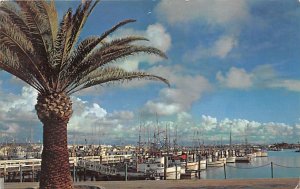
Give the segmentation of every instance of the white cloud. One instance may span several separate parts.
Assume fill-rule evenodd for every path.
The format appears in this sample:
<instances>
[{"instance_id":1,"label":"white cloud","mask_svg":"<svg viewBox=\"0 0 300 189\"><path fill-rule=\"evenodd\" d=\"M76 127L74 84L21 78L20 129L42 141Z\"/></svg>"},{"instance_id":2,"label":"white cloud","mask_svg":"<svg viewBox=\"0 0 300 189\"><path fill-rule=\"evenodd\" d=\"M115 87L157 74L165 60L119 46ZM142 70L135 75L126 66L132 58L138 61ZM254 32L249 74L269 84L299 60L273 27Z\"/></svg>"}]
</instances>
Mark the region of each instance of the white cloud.
<instances>
[{"instance_id":1,"label":"white cloud","mask_svg":"<svg viewBox=\"0 0 300 189\"><path fill-rule=\"evenodd\" d=\"M300 136L300 124L296 124L294 128L294 132L293 132L295 136Z\"/></svg>"},{"instance_id":2,"label":"white cloud","mask_svg":"<svg viewBox=\"0 0 300 189\"><path fill-rule=\"evenodd\" d=\"M134 35L146 37L146 38L150 40L146 42L139 42L139 44L143 44L143 45L156 47L165 53L171 48L171 37L169 33L168 33L163 25L159 23L154 23L156 24L149 25L146 30L140 30L126 29L120 30L113 35L111 39L117 38L119 37L130 36ZM118 61L118 65L122 68L129 71L133 71L138 69L139 67L139 63L142 62L146 62L150 64L154 64L158 62L162 61L162 58L156 56L144 54L140 55L135 55L132 57L128 57L125 61L123 60Z\"/></svg>"},{"instance_id":3,"label":"white cloud","mask_svg":"<svg viewBox=\"0 0 300 189\"><path fill-rule=\"evenodd\" d=\"M126 110L115 111L111 113L108 112L97 103L90 103L82 100L79 98L72 97L73 105L73 114L68 125L69 138L69 142L75 141L80 143L87 139L89 143L101 142L110 143L120 142L120 138L127 138L132 141L131 135L136 136L136 130L131 130L132 124L136 120L133 112Z\"/></svg>"},{"instance_id":4,"label":"white cloud","mask_svg":"<svg viewBox=\"0 0 300 189\"><path fill-rule=\"evenodd\" d=\"M217 119L210 116L202 115L201 122L201 127L206 131L210 131L216 128L217 124Z\"/></svg>"},{"instance_id":5,"label":"white cloud","mask_svg":"<svg viewBox=\"0 0 300 189\"><path fill-rule=\"evenodd\" d=\"M275 138L280 136L285 137L289 136L293 136L293 127L288 125L284 123L277 123L272 122L268 123L264 123L262 126L264 127L265 132L269 134L269 136Z\"/></svg>"},{"instance_id":6,"label":"white cloud","mask_svg":"<svg viewBox=\"0 0 300 189\"><path fill-rule=\"evenodd\" d=\"M194 0L190 1L174 0L164 0L159 3L155 10L159 18L165 19L170 24L178 24L192 22L203 21L203 20L212 25L226 25L231 23L242 22L246 20L249 16L248 6L245 0L233 0L229 1L211 0L210 1L204 0Z\"/></svg>"},{"instance_id":7,"label":"white cloud","mask_svg":"<svg viewBox=\"0 0 300 189\"><path fill-rule=\"evenodd\" d=\"M192 49L187 51L184 56L184 60L196 61L203 58L213 57L217 57L222 59L227 58L234 48L238 46L239 40L239 36L241 29L251 18L248 4L246 0L233 0L229 1L211 0L210 1L204 0L182 1L183 0L167 0L163 1L160 1L156 8L156 12L159 18L166 20L169 24L177 26L183 30L192 25L199 23L206 24L210 27L215 27L224 31L212 44L205 45L203 41L198 41L198 44ZM193 28L192 32L197 32Z\"/></svg>"},{"instance_id":8,"label":"white cloud","mask_svg":"<svg viewBox=\"0 0 300 189\"><path fill-rule=\"evenodd\" d=\"M203 133L208 141L220 140L220 137L227 138L229 144L229 136L230 130L232 133L232 138L234 141L234 143L244 143L247 137L249 143L260 143L260 144L268 142L275 142L288 141L293 142L296 130L298 133L300 128L297 124L293 126L283 123L273 123L275 122L262 123L254 121L250 121L245 119L233 119L231 120L227 118L219 121L215 118L207 115L202 115L201 124L200 122L199 128Z\"/></svg>"},{"instance_id":9,"label":"white cloud","mask_svg":"<svg viewBox=\"0 0 300 189\"><path fill-rule=\"evenodd\" d=\"M270 87L275 88L284 88L290 91L300 92L300 80L283 79L282 80L278 80L270 84Z\"/></svg>"},{"instance_id":10,"label":"white cloud","mask_svg":"<svg viewBox=\"0 0 300 189\"><path fill-rule=\"evenodd\" d=\"M226 75L225 77L220 71L219 71L216 76L217 80L223 85L229 88L244 89L246 89L253 86L252 78L252 74L247 73L244 69L236 68L237 67L232 67Z\"/></svg>"},{"instance_id":11,"label":"white cloud","mask_svg":"<svg viewBox=\"0 0 300 189\"><path fill-rule=\"evenodd\" d=\"M36 112L34 108L36 103L37 93L33 88L26 86L25 85L22 89L20 94L4 93L0 91L0 132L5 133L6 136L10 136L14 138L17 137L17 142L24 141L26 137L30 136L30 128L33 128L38 133L42 128L40 123L36 115Z\"/></svg>"},{"instance_id":12,"label":"white cloud","mask_svg":"<svg viewBox=\"0 0 300 189\"><path fill-rule=\"evenodd\" d=\"M9 123L5 126L7 126L7 130L3 131L7 134L15 134L19 132L20 132L20 125L19 125L16 123Z\"/></svg>"},{"instance_id":13,"label":"white cloud","mask_svg":"<svg viewBox=\"0 0 300 189\"><path fill-rule=\"evenodd\" d=\"M263 86L263 85L267 85L272 82L272 81L276 79L277 75L277 74L272 65L268 64L263 64L265 65L259 65L254 68L252 72L254 82Z\"/></svg>"},{"instance_id":14,"label":"white cloud","mask_svg":"<svg viewBox=\"0 0 300 189\"><path fill-rule=\"evenodd\" d=\"M138 60L128 59L130 60L124 59L126 60L123 60L121 64L118 64L118 68L119 67L127 71L137 71L139 66L139 62Z\"/></svg>"},{"instance_id":15,"label":"white cloud","mask_svg":"<svg viewBox=\"0 0 300 189\"><path fill-rule=\"evenodd\" d=\"M115 111L111 113L108 112L97 103L90 103L81 99L76 97L72 97L73 105L73 114L68 124L69 142L74 141L74 134L76 132L77 142L83 142L85 137L89 139L98 134L106 134L107 140L111 141L116 137L118 133L122 133L122 128L128 127L134 118L134 113L126 110L120 111ZM31 135L30 131L32 128L35 141L42 139L42 124L39 120L36 114L35 107L37 97L37 93L32 87L24 86L20 94L4 93L0 90L0 131L2 135L8 137L9 142L14 138L19 142L25 142Z\"/></svg>"},{"instance_id":16,"label":"white cloud","mask_svg":"<svg viewBox=\"0 0 300 189\"><path fill-rule=\"evenodd\" d=\"M177 118L178 122L190 122L192 119L192 115L188 114L190 113L185 112L181 112L177 114Z\"/></svg>"},{"instance_id":17,"label":"white cloud","mask_svg":"<svg viewBox=\"0 0 300 189\"><path fill-rule=\"evenodd\" d=\"M122 110L124 111L115 111L109 116L111 120L112 119L127 120L131 120L135 117L133 112L129 111Z\"/></svg>"},{"instance_id":18,"label":"white cloud","mask_svg":"<svg viewBox=\"0 0 300 189\"><path fill-rule=\"evenodd\" d=\"M20 109L21 106L23 110L31 111L34 110L34 106L36 103L37 93L33 88L29 87L23 87L21 92L21 96L10 94L0 94L3 95L3 99L8 99L1 101L2 105L0 106L0 110L7 111L15 110Z\"/></svg>"},{"instance_id":19,"label":"white cloud","mask_svg":"<svg viewBox=\"0 0 300 189\"><path fill-rule=\"evenodd\" d=\"M238 46L238 41L237 36L231 35L226 35L219 37L219 39L214 42L212 46L208 47L204 47L201 43L194 49L187 51L184 55L184 59L187 60L194 62L200 59L211 57L217 57L221 59L223 59L227 57L231 52L234 48Z\"/></svg>"},{"instance_id":20,"label":"white cloud","mask_svg":"<svg viewBox=\"0 0 300 189\"><path fill-rule=\"evenodd\" d=\"M178 127L178 142L183 143L191 143L196 131L201 133L201 139L205 140L205 144L220 140L221 137L226 140L229 136L230 128L232 129L232 135L235 143L242 143L247 135L249 143L259 143L285 141L295 142L294 139L300 132L300 127L298 123L293 126L283 123L277 123L271 122L265 123L261 123L244 119L230 119L226 118L220 121L216 118L208 115L202 115L201 122L195 123L191 115L185 111L183 107L189 107L183 103L193 103L183 99L177 107L174 100L179 97L184 99L184 95L178 95L176 90L174 94L169 94L162 92L162 96L157 103L149 101L148 103L156 106L162 105L158 110L163 112L156 112L162 115L166 115L165 111L177 116L177 119L173 121L159 121L158 124L162 131L166 126L171 129L169 130L174 137L175 128ZM68 127L69 135L69 142L73 142L75 134L79 143L87 139L89 143L98 141L110 143L119 143L122 139L125 142L132 142L136 143L140 124L135 119L134 113L128 110L116 111L109 113L97 103L91 103L84 101L79 98L73 97L73 106L74 112ZM36 115L34 108L36 101L37 93L32 89L28 87L23 87L21 93L17 95L0 92L0 130L6 136L10 136L9 140L16 137L18 141L24 140L30 136L30 128L33 128L35 133L41 134L42 126ZM156 122L154 118L153 121L148 121L143 124L143 140L147 140L147 136L152 136ZM167 67L163 67L162 72L168 72L173 73L170 78L175 77L173 72ZM181 83L177 81L180 88L187 83L184 81ZM185 79L182 74L179 79ZM202 96L198 94L195 98ZM190 96L185 98L192 98Z\"/></svg>"},{"instance_id":21,"label":"white cloud","mask_svg":"<svg viewBox=\"0 0 300 189\"><path fill-rule=\"evenodd\" d=\"M192 104L201 98L203 94L212 90L212 86L207 79L200 75L191 76L187 75L181 75L181 68L161 66L157 66L149 70L150 73L156 74L164 77L169 80L172 86L171 88L163 88L160 92L160 98L154 101L148 101L145 106L146 111L152 113L160 113L163 115L170 115L181 112L185 112L191 108Z\"/></svg>"},{"instance_id":22,"label":"white cloud","mask_svg":"<svg viewBox=\"0 0 300 189\"><path fill-rule=\"evenodd\" d=\"M262 123L256 121L252 121L245 119L233 119L225 118L220 120L215 117L207 115L202 115L199 123L195 122L190 119L188 113L186 118L181 119L178 113L177 115L177 120L171 121L159 121L157 124L154 120L146 121L142 125L142 139L146 141L149 136L149 130L152 137L153 135L152 131L157 130L158 126L160 131L164 131L166 127L170 128L171 140L173 139L176 127L178 132L177 135L177 142L181 143L190 144L199 139L206 144L219 143L223 140L223 144L229 144L229 136L231 130L232 136L232 140L233 144L244 143L247 137L248 143L255 144L263 144L286 141L287 142L295 142L295 136L297 136L297 132L300 132L300 128L299 124L294 125L294 126L283 123L276 123L272 122ZM139 125L136 125L130 130L135 131L139 130Z\"/></svg>"},{"instance_id":23,"label":"white cloud","mask_svg":"<svg viewBox=\"0 0 300 189\"><path fill-rule=\"evenodd\" d=\"M83 101L79 98L72 98L73 104L73 114L70 120L68 125L68 129L72 131L78 131L82 132L86 131L87 132L91 132L92 128L99 124L100 122L104 120L107 115L107 111L99 106L99 105L95 103L91 104L85 101Z\"/></svg>"},{"instance_id":24,"label":"white cloud","mask_svg":"<svg viewBox=\"0 0 300 189\"><path fill-rule=\"evenodd\" d=\"M171 115L177 113L181 111L181 108L179 104L174 103L170 104L161 102L158 102L148 101L145 106L145 107L149 113L153 114L164 115Z\"/></svg>"},{"instance_id":25,"label":"white cloud","mask_svg":"<svg viewBox=\"0 0 300 189\"><path fill-rule=\"evenodd\" d=\"M223 36L217 41L216 41L214 46L212 50L212 54L218 57L223 58L227 57L227 56L236 45L237 47L237 39L236 39L232 36Z\"/></svg>"},{"instance_id":26,"label":"white cloud","mask_svg":"<svg viewBox=\"0 0 300 189\"><path fill-rule=\"evenodd\" d=\"M141 36L150 40L148 41L138 42L138 44L147 46L151 46L155 47L159 49L163 52L167 54L167 52L171 47L171 37L164 27L164 26L158 23L154 23L156 24L149 25L146 30L122 29L115 32L113 36L108 39L110 40L115 39L120 37L131 36ZM154 55L142 54L138 55L130 56L125 59L121 59L112 64L113 66L117 66L127 71L145 71L140 69L140 63L146 63L152 65L156 64L164 60L160 57ZM130 88L134 88L143 86L147 84L152 81L140 80L134 80L132 81L123 83L117 87ZM94 86L95 87L88 88L78 92L77 94L82 95L90 95L102 93L102 87ZM155 75L162 76L157 74Z\"/></svg>"},{"instance_id":27,"label":"white cloud","mask_svg":"<svg viewBox=\"0 0 300 189\"><path fill-rule=\"evenodd\" d=\"M164 52L166 52L170 49L171 45L171 37L162 24L156 23L157 24L149 25L145 33L145 36L151 41L149 41L152 46L156 47Z\"/></svg>"},{"instance_id":28,"label":"white cloud","mask_svg":"<svg viewBox=\"0 0 300 189\"><path fill-rule=\"evenodd\" d=\"M289 91L300 92L300 80L292 79L286 79L280 78L278 73L274 69L271 65L267 64L265 65L260 65L254 68L252 72L248 72L244 69L241 68L231 67L228 72L224 74L220 71L216 73L216 78L221 85L225 87L239 89L248 89L252 87L261 88L280 88L285 89Z\"/></svg>"}]
</instances>

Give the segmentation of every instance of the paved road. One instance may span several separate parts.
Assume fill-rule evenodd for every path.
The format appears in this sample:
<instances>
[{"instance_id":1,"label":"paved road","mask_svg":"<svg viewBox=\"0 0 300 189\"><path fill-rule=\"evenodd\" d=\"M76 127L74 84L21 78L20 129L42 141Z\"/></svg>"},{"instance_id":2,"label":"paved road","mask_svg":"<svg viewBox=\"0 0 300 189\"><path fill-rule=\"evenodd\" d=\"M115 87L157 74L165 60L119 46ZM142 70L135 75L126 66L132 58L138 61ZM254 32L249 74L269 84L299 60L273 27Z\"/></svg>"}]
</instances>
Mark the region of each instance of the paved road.
<instances>
[{"instance_id":1,"label":"paved road","mask_svg":"<svg viewBox=\"0 0 300 189\"><path fill-rule=\"evenodd\" d=\"M103 189L217 189L275 189L294 189L300 180L297 178L292 179L288 178L289 179L249 179L245 180L241 179L237 180L232 179L224 180L178 180L156 181L149 180L141 181L98 181L82 182L78 182L74 185L82 185L97 186ZM5 189L27 189L38 188L38 183L5 183Z\"/></svg>"}]
</instances>

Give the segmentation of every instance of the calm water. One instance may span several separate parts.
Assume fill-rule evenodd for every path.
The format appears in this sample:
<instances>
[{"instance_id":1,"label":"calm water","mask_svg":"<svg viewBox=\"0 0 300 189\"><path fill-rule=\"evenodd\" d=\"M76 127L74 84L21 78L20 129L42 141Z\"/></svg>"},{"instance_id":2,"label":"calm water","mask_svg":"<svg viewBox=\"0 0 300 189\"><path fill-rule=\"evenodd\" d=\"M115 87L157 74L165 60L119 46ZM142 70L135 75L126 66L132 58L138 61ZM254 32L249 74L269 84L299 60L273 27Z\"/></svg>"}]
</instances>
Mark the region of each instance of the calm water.
<instances>
[{"instance_id":1,"label":"calm water","mask_svg":"<svg viewBox=\"0 0 300 189\"><path fill-rule=\"evenodd\" d=\"M296 150L285 150L276 152L270 151L268 153L268 157L259 157L255 158L249 163L241 163L227 164L226 169L226 173L227 179L240 178L271 178L271 162L273 162L273 178L296 178L300 177L300 153L293 152ZM223 167L219 168L209 168L205 171L201 172L201 178L210 179L224 179L224 168Z\"/></svg>"}]
</instances>

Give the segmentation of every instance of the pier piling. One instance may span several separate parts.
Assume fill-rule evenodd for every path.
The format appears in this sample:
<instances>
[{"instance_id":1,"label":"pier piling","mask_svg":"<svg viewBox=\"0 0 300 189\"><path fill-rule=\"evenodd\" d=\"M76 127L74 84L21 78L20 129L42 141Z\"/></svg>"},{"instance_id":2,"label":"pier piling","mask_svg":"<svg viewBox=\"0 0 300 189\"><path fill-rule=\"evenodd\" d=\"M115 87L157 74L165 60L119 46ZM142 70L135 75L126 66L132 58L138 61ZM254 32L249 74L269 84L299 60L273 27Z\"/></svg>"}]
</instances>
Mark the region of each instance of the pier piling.
<instances>
[{"instance_id":1,"label":"pier piling","mask_svg":"<svg viewBox=\"0 0 300 189\"><path fill-rule=\"evenodd\" d=\"M22 183L23 172L22 171L22 165L20 165L20 182Z\"/></svg>"},{"instance_id":2,"label":"pier piling","mask_svg":"<svg viewBox=\"0 0 300 189\"><path fill-rule=\"evenodd\" d=\"M271 177L273 180L273 162L271 162Z\"/></svg>"},{"instance_id":3,"label":"pier piling","mask_svg":"<svg viewBox=\"0 0 300 189\"><path fill-rule=\"evenodd\" d=\"M227 179L226 170L226 164L224 164L223 168L224 166L224 179Z\"/></svg>"},{"instance_id":4,"label":"pier piling","mask_svg":"<svg viewBox=\"0 0 300 189\"><path fill-rule=\"evenodd\" d=\"M198 158L198 179L200 179L200 172L201 168L200 170L201 162L201 156L199 153Z\"/></svg>"}]
</instances>

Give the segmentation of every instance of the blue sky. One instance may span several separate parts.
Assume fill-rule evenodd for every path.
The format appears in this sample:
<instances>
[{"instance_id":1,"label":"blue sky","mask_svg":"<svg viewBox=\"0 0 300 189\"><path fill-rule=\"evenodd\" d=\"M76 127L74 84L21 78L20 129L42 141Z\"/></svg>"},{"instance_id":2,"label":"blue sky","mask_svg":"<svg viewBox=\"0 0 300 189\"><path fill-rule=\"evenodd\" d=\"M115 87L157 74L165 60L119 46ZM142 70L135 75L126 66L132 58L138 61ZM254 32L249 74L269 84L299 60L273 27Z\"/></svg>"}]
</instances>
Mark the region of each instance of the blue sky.
<instances>
[{"instance_id":1,"label":"blue sky","mask_svg":"<svg viewBox=\"0 0 300 189\"><path fill-rule=\"evenodd\" d=\"M103 1L99 3L90 17L81 35L81 39L89 35L98 35L123 19L132 18L137 20L114 33L109 39L130 35L141 35L151 39L147 44L159 48L168 55L168 60L146 55L130 57L113 65L129 70L143 70L169 79L171 84L170 88L161 83L145 81L137 81L103 88L97 87L85 90L73 96L74 106L74 113L69 125L69 143L82 141L86 138L89 143L137 143L140 124L142 127L142 134L145 141L156 125L156 113L158 118L158 127L164 128L168 126L173 132L177 126L180 142L185 143L191 142L195 132L200 133L199 137L206 143L210 143L228 140L231 127L235 142L242 142L246 134L250 142L270 143L275 142L298 142L300 138L300 29L300 4L298 0L224 0L175 0L155 1L138 0L136 1ZM1 71L0 76L0 131L11 141L13 137L20 141L32 139L41 140L42 127L35 114L36 93L23 83ZM57 1L56 5L60 15L69 7L75 8L80 1ZM31 138L30 130L34 131Z\"/></svg>"}]
</instances>

